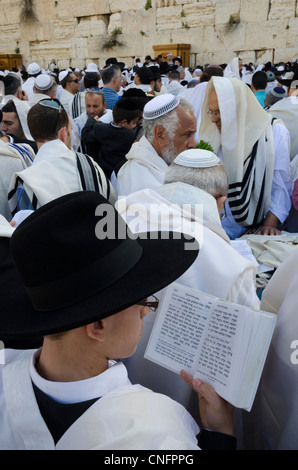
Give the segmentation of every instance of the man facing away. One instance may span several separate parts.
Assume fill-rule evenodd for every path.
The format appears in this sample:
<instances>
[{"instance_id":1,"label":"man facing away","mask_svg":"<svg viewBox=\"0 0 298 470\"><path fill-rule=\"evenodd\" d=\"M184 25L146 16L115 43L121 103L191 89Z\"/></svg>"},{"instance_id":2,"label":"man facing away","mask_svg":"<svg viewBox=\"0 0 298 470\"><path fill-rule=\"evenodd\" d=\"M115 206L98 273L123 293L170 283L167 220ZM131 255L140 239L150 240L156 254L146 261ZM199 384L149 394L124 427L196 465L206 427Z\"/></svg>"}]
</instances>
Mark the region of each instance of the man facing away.
<instances>
[{"instance_id":1,"label":"man facing away","mask_svg":"<svg viewBox=\"0 0 298 470\"><path fill-rule=\"evenodd\" d=\"M196 119L193 113L192 107L188 102L170 94L163 94L154 98L145 105L143 113L143 123L144 135L138 142L134 143L126 157L128 161L120 168L117 177L118 196L125 196L140 189L149 188L155 188L161 185L163 182L164 175L168 167L178 154L185 150L196 146L196 141L194 136L196 131Z\"/></svg>"},{"instance_id":2,"label":"man facing away","mask_svg":"<svg viewBox=\"0 0 298 470\"><path fill-rule=\"evenodd\" d=\"M28 114L28 124L38 147L38 151L34 160L34 165L23 171L15 173L10 186L9 202L12 214L21 209L35 209L59 196L84 189L89 189L85 186L91 181L93 186L88 188L100 192L113 202L115 201L115 195L112 187L99 166L89 157L82 156L81 160L77 154L71 150L71 120L59 100L42 100L31 108Z\"/></svg>"},{"instance_id":3,"label":"man facing away","mask_svg":"<svg viewBox=\"0 0 298 470\"><path fill-rule=\"evenodd\" d=\"M197 390L202 421L202 430L181 405L138 384L132 385L122 362L114 362L134 353L141 336L144 318L159 300L150 298L151 293L163 288L188 268L197 256L198 249L185 250L185 237L163 239L162 233L155 239L133 239L113 205L96 192L85 191L69 194L50 202L33 213L16 228L11 238L12 254L28 296L20 288L11 295L5 295L2 300L0 337L13 337L44 336L41 349L27 351L5 350L5 364L0 366L0 393L2 406L0 412L0 448L8 450L166 450L198 450L202 448L234 448L235 441L232 435L233 419L233 407L219 397L209 385L193 379L183 371L181 376Z\"/></svg>"}]
</instances>

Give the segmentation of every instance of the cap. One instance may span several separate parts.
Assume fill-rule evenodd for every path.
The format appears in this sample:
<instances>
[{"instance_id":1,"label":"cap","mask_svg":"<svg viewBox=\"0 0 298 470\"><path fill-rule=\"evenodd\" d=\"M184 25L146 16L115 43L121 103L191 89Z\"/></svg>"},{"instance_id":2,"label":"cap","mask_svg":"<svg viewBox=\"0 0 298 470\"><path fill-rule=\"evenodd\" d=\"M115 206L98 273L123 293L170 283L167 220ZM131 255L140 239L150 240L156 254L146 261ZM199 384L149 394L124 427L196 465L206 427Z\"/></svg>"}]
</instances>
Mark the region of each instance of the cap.
<instances>
[{"instance_id":1,"label":"cap","mask_svg":"<svg viewBox=\"0 0 298 470\"><path fill-rule=\"evenodd\" d=\"M272 89L271 88L270 93L274 96L280 98L284 97L285 95L286 97L286 90L282 87L276 87Z\"/></svg>"},{"instance_id":2,"label":"cap","mask_svg":"<svg viewBox=\"0 0 298 470\"><path fill-rule=\"evenodd\" d=\"M51 88L53 84L53 79L51 75L45 74L41 74L36 77L34 85L35 88L42 91L45 91Z\"/></svg>"},{"instance_id":3,"label":"cap","mask_svg":"<svg viewBox=\"0 0 298 470\"><path fill-rule=\"evenodd\" d=\"M30 64L29 64L27 68L27 71L29 75L34 75L41 72L41 69L39 65L35 62L34 62Z\"/></svg>"},{"instance_id":4,"label":"cap","mask_svg":"<svg viewBox=\"0 0 298 470\"><path fill-rule=\"evenodd\" d=\"M174 163L184 167L201 168L206 168L210 167L217 166L221 161L214 153L208 150L202 149L197 149L193 148L195 149L190 149L182 152L175 158Z\"/></svg>"},{"instance_id":5,"label":"cap","mask_svg":"<svg viewBox=\"0 0 298 470\"><path fill-rule=\"evenodd\" d=\"M64 70L60 72L58 78L60 83L68 74L69 72L68 70Z\"/></svg>"},{"instance_id":6,"label":"cap","mask_svg":"<svg viewBox=\"0 0 298 470\"><path fill-rule=\"evenodd\" d=\"M86 69L85 70L86 73L91 72L99 74L99 71L97 65L94 63L89 63Z\"/></svg>"},{"instance_id":7,"label":"cap","mask_svg":"<svg viewBox=\"0 0 298 470\"><path fill-rule=\"evenodd\" d=\"M143 113L143 119L148 120L155 119L164 115L176 108L180 104L180 99L172 94L167 93L155 97L152 99L145 105Z\"/></svg>"}]
</instances>

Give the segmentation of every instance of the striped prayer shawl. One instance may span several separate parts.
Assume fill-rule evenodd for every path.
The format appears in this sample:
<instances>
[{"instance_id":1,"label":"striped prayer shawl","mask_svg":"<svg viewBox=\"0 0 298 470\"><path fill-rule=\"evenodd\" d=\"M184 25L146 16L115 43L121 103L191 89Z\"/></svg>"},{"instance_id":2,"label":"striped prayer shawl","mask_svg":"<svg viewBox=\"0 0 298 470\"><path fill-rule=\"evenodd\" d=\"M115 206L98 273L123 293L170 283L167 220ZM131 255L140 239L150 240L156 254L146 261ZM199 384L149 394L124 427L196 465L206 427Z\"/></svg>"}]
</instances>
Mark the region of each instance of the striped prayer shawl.
<instances>
[{"instance_id":1,"label":"striped prayer shawl","mask_svg":"<svg viewBox=\"0 0 298 470\"><path fill-rule=\"evenodd\" d=\"M81 93L76 93L74 96L74 97L71 104L71 116L73 119L76 118L81 115L82 111L81 106Z\"/></svg>"},{"instance_id":2,"label":"striped prayer shawl","mask_svg":"<svg viewBox=\"0 0 298 470\"><path fill-rule=\"evenodd\" d=\"M111 192L111 184L105 174L97 164L86 154L76 152L76 159L78 171L82 187L82 190L95 191L103 195L106 199L114 201ZM16 178L14 187L9 192L8 197L10 208L13 215L20 210L36 210L38 207L38 198L34 192L29 196L26 192L23 186L24 182L20 176L17 176Z\"/></svg>"},{"instance_id":3,"label":"striped prayer shawl","mask_svg":"<svg viewBox=\"0 0 298 470\"><path fill-rule=\"evenodd\" d=\"M244 162L243 169L243 177L242 181L231 184L230 183L228 195L229 204L233 217L237 223L243 226L257 225L257 224L262 223L264 216L264 197L266 174L266 165L258 165L258 159L256 158L258 146L258 140L254 146L251 153Z\"/></svg>"}]
</instances>

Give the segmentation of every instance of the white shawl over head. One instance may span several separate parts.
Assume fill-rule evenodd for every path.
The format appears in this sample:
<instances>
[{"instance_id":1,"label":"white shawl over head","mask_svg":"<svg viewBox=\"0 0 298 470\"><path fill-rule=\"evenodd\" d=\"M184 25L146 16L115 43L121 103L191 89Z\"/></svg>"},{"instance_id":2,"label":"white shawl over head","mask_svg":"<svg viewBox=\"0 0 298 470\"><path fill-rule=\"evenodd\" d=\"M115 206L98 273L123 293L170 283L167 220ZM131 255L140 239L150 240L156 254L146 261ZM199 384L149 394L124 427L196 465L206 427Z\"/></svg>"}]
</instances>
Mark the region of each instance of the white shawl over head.
<instances>
[{"instance_id":1,"label":"white shawl over head","mask_svg":"<svg viewBox=\"0 0 298 470\"><path fill-rule=\"evenodd\" d=\"M201 122L199 132L200 138L210 143L217 154L222 147L223 161L228 173L230 187L243 182L245 167L254 146L258 141L257 154L255 160L254 178L256 205L258 200L263 177L265 178L263 204L263 211L268 210L271 204L270 198L274 164L274 150L273 135L270 116L263 109L248 86L235 78L212 77L207 86L201 114ZM210 94L215 89L218 99L221 121L221 134L208 114ZM250 220L243 225L249 225L254 222Z\"/></svg>"}]
</instances>

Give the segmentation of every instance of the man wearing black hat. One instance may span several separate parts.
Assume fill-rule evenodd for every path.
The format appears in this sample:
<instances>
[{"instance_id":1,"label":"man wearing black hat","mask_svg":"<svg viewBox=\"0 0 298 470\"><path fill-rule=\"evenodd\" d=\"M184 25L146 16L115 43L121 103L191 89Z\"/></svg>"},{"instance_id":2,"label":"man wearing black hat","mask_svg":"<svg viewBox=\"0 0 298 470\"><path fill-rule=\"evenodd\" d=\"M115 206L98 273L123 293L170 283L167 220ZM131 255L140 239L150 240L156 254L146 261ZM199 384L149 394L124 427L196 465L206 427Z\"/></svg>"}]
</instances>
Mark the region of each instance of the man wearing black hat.
<instances>
[{"instance_id":1,"label":"man wearing black hat","mask_svg":"<svg viewBox=\"0 0 298 470\"><path fill-rule=\"evenodd\" d=\"M0 448L8 450L110 450L199 449L196 436L200 429L183 407L167 397L130 383L124 365L114 360L127 357L134 353L141 336L144 316L158 306L158 299L148 297L178 278L195 260L199 249L193 239L171 236L165 239L161 232L153 240L144 235L138 239L131 237L124 221L106 199L94 192L80 192L61 197L40 208L17 227L11 238L11 251L27 293L17 288L11 296L6 296L1 308L0 337L24 338L34 336L44 336L43 347L35 351L5 350L5 364L1 367L0 390L1 407L0 420ZM197 390L203 426L215 431L201 430L200 446L210 448L210 439L234 446L236 440L231 436L233 425L233 408L215 394L209 385L195 381L185 372L180 374ZM185 242L194 243L193 250L185 250Z\"/></svg>"}]
</instances>

